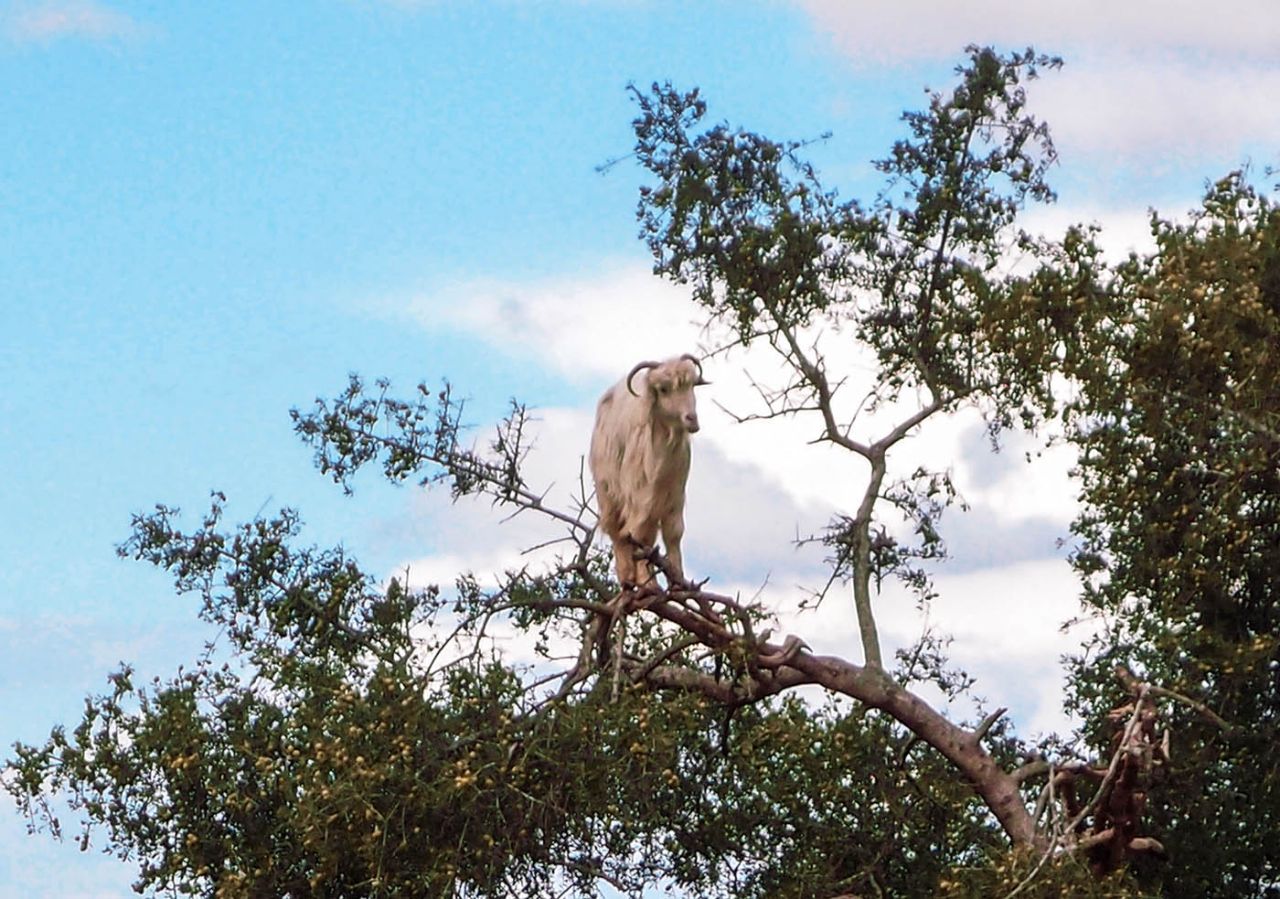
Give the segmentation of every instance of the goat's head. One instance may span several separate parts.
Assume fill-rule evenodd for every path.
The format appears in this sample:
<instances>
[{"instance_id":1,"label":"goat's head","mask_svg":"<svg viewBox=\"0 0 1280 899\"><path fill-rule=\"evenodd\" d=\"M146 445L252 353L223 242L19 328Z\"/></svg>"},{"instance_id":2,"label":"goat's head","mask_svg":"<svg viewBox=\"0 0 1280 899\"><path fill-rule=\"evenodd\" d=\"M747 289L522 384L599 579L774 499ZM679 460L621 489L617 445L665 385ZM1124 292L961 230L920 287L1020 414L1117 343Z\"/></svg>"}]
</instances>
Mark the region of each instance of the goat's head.
<instances>
[{"instance_id":1,"label":"goat's head","mask_svg":"<svg viewBox=\"0 0 1280 899\"><path fill-rule=\"evenodd\" d=\"M697 416L694 387L710 384L703 377L699 360L690 353L661 362L650 361L638 363L628 375L626 381L627 388L634 396L640 396L633 385L633 379L641 370L648 370L645 380L645 387L654 418L678 432L695 433L700 427Z\"/></svg>"}]
</instances>

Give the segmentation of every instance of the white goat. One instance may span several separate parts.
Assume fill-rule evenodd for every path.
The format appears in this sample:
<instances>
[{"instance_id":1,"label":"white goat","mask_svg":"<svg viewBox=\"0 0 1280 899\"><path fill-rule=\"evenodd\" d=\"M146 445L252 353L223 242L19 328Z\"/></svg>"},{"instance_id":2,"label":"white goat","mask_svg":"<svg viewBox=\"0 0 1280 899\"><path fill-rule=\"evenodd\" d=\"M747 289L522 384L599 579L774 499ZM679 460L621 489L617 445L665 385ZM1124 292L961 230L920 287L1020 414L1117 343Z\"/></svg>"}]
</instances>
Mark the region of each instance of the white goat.
<instances>
[{"instance_id":1,"label":"white goat","mask_svg":"<svg viewBox=\"0 0 1280 899\"><path fill-rule=\"evenodd\" d=\"M648 562L636 559L636 549L651 550L660 530L668 559L680 580L684 579L680 544L684 531L685 488L690 464L690 435L699 430L693 387L706 385L698 358L688 354L661 362L647 361L635 365L626 377L605 391L598 404L588 461L595 484L601 527L612 540L617 574L624 588L640 585L652 577ZM639 392L632 382L643 371Z\"/></svg>"}]
</instances>

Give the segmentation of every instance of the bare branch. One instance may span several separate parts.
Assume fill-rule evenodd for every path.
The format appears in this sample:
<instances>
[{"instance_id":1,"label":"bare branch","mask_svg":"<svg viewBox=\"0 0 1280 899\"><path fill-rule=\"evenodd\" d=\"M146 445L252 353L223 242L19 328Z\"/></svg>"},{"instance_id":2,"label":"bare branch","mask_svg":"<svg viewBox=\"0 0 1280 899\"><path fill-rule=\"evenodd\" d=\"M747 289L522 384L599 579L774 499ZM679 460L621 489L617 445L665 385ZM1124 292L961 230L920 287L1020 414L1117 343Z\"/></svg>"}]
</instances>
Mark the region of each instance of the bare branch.
<instances>
[{"instance_id":1,"label":"bare branch","mask_svg":"<svg viewBox=\"0 0 1280 899\"><path fill-rule=\"evenodd\" d=\"M1051 763L1042 759L1038 759L1026 763L1020 766L1009 774L1017 783L1022 783L1035 777L1051 772L1052 768Z\"/></svg>"},{"instance_id":2,"label":"bare branch","mask_svg":"<svg viewBox=\"0 0 1280 899\"><path fill-rule=\"evenodd\" d=\"M1232 731L1232 725L1219 716L1205 704L1168 688L1152 684L1143 684L1125 667L1117 666L1117 675L1131 691L1136 691L1144 686L1150 692L1179 702L1191 708L1207 720L1226 732Z\"/></svg>"},{"instance_id":3,"label":"bare branch","mask_svg":"<svg viewBox=\"0 0 1280 899\"><path fill-rule=\"evenodd\" d=\"M687 649L701 644L701 640L695 636L687 636L652 658L631 675L634 682L644 680L651 671Z\"/></svg>"},{"instance_id":4,"label":"bare branch","mask_svg":"<svg viewBox=\"0 0 1280 899\"><path fill-rule=\"evenodd\" d=\"M827 379L820 360L816 362L808 357L800 346L795 334L790 328L780 326L780 332L790 350L786 357L806 379L817 396L817 404L823 418L824 426L822 438L864 457L870 459L871 450L868 446L851 438L839 425L835 418L834 405L834 392Z\"/></svg>"}]
</instances>

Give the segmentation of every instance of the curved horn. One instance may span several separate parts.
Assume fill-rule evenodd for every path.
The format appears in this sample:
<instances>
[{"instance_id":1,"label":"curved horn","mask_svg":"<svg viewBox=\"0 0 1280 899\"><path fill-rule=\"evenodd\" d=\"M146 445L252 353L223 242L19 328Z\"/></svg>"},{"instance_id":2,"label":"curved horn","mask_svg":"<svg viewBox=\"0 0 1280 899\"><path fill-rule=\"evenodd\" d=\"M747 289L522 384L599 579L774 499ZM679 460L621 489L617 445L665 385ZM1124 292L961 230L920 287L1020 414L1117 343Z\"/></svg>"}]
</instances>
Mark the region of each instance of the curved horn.
<instances>
[{"instance_id":1,"label":"curved horn","mask_svg":"<svg viewBox=\"0 0 1280 899\"><path fill-rule=\"evenodd\" d=\"M685 353L679 358L692 362L695 366L697 370L697 379L694 386L702 386L710 384L703 376L701 362L697 357L689 353Z\"/></svg>"},{"instance_id":2,"label":"curved horn","mask_svg":"<svg viewBox=\"0 0 1280 899\"><path fill-rule=\"evenodd\" d=\"M641 370L656 367L661 363L654 361L642 361L634 366L626 378L626 385L629 392L634 396L639 396L633 388L631 383L634 376Z\"/></svg>"}]
</instances>

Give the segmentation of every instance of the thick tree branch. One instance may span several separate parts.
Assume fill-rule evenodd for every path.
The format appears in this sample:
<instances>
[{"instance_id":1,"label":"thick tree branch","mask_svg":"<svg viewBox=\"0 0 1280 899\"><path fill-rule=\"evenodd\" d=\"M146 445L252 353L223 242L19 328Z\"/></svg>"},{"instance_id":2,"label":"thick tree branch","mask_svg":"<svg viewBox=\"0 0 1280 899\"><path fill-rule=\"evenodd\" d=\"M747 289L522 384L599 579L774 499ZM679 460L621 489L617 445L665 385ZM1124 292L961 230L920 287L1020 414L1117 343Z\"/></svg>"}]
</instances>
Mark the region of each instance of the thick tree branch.
<instances>
[{"instance_id":1,"label":"thick tree branch","mask_svg":"<svg viewBox=\"0 0 1280 899\"><path fill-rule=\"evenodd\" d=\"M973 733L951 722L916 695L897 683L877 665L860 666L838 657L816 656L792 637L780 644L749 639L751 658L747 666L753 685L745 698L733 686L690 667L660 665L644 673L645 681L659 687L695 690L719 702L753 700L804 684L816 684L885 712L946 757L969 780L1016 845L1040 845L1033 819L1019 793L1019 781L1003 770L979 743L984 727ZM642 609L673 624L714 650L724 650L738 639L725 622L716 622L689 608L670 594L663 592L648 597ZM721 604L728 608L742 608L732 598L702 592L706 604ZM637 678L646 666L641 662L630 669ZM675 596L692 596L687 590Z\"/></svg>"}]
</instances>

